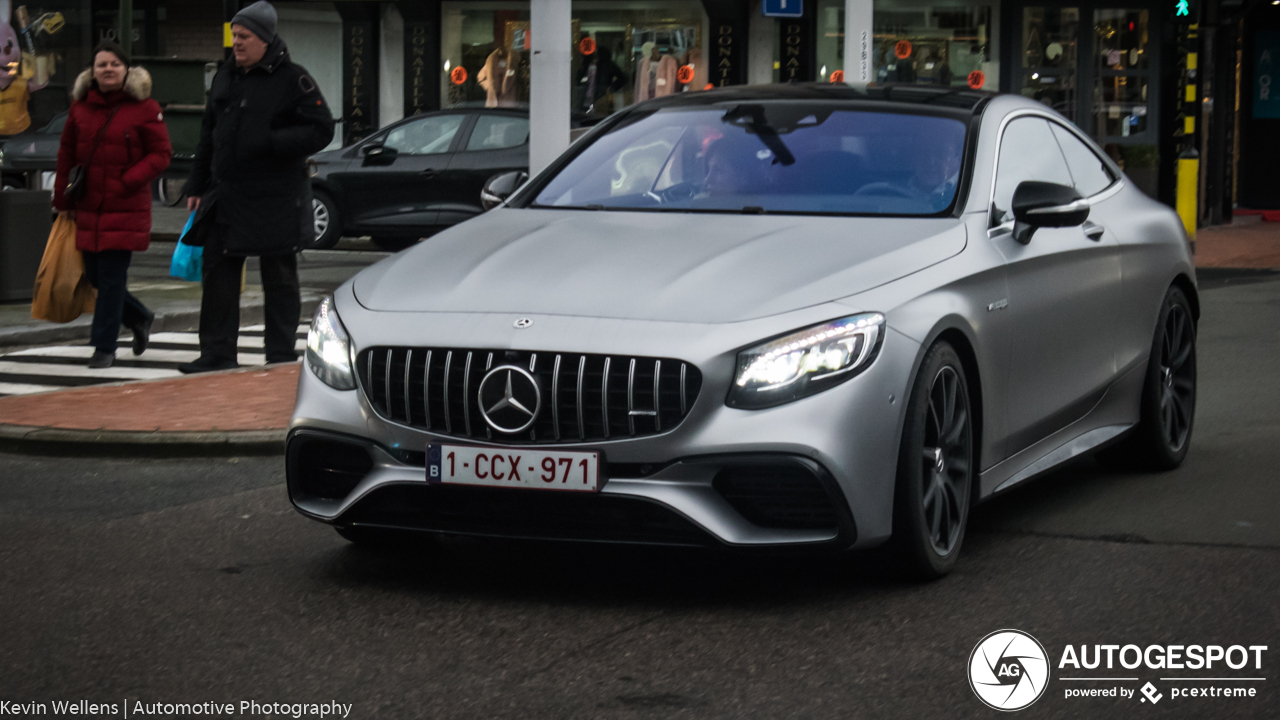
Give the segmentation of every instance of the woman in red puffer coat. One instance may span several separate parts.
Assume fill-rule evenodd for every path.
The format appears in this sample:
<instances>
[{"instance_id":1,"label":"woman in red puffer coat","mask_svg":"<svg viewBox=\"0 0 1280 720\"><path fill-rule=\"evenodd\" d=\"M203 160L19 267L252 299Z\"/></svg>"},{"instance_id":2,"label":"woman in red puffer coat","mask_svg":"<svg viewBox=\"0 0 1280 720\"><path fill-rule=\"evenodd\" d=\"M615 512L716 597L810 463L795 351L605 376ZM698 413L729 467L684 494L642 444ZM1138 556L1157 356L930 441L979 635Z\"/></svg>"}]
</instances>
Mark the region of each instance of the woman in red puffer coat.
<instances>
[{"instance_id":1,"label":"woman in red puffer coat","mask_svg":"<svg viewBox=\"0 0 1280 720\"><path fill-rule=\"evenodd\" d=\"M93 67L79 75L72 90L73 102L62 134L55 183L54 206L77 222L76 243L84 258L86 276L98 292L90 338L95 351L88 367L103 368L113 365L121 325L134 331L133 354L144 352L154 315L127 290L127 276L132 252L147 250L151 238L151 184L169 164L172 152L161 109L150 97L151 78L143 68L129 68L127 56L119 45L106 40L95 47ZM64 196L70 170L77 165L87 166L84 194L74 203Z\"/></svg>"}]
</instances>

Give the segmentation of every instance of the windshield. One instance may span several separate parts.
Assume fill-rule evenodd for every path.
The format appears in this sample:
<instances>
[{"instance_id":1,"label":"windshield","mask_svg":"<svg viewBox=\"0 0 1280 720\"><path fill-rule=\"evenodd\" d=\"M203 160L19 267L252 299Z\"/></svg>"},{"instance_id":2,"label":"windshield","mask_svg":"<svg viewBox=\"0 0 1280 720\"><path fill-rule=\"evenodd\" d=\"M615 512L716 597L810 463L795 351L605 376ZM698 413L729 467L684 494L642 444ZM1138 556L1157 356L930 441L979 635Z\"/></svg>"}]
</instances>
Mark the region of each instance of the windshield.
<instances>
[{"instance_id":1,"label":"windshield","mask_svg":"<svg viewBox=\"0 0 1280 720\"><path fill-rule=\"evenodd\" d=\"M590 209L640 209L666 211L766 212L931 215L950 209L959 180L967 125L956 118L886 112L850 111L828 103L741 103L728 106L665 109L624 121L584 149L543 188L530 206Z\"/></svg>"}]
</instances>

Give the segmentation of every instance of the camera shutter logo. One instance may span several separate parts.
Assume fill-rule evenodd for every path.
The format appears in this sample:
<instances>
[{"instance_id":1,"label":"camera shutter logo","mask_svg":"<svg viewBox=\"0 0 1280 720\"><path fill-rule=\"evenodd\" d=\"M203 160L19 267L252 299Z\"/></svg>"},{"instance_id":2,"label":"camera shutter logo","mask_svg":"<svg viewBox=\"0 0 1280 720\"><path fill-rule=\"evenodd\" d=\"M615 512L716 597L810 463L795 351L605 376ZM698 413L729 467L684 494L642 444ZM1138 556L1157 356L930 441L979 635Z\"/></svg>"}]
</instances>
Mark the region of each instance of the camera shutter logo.
<instances>
[{"instance_id":1,"label":"camera shutter logo","mask_svg":"<svg viewBox=\"0 0 1280 720\"><path fill-rule=\"evenodd\" d=\"M1015 711L1028 707L1043 695L1049 679L1049 660L1044 647L1032 636L1019 630L1005 629L990 633L976 645L969 659L968 674L971 687L979 699L991 708L1002 711Z\"/></svg>"}]
</instances>

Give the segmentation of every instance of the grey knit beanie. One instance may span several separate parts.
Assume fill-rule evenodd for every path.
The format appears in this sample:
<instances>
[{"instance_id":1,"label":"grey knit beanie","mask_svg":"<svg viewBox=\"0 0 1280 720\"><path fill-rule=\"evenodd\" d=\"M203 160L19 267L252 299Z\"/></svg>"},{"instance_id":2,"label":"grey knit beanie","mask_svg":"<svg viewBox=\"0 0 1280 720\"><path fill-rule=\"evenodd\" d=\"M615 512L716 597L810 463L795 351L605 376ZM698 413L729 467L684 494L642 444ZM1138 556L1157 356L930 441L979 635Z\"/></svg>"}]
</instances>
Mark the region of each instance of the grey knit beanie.
<instances>
[{"instance_id":1,"label":"grey knit beanie","mask_svg":"<svg viewBox=\"0 0 1280 720\"><path fill-rule=\"evenodd\" d=\"M232 25L240 25L251 31L269 45L274 40L277 26L278 16L276 9L266 0L260 0L238 12L231 21Z\"/></svg>"}]
</instances>

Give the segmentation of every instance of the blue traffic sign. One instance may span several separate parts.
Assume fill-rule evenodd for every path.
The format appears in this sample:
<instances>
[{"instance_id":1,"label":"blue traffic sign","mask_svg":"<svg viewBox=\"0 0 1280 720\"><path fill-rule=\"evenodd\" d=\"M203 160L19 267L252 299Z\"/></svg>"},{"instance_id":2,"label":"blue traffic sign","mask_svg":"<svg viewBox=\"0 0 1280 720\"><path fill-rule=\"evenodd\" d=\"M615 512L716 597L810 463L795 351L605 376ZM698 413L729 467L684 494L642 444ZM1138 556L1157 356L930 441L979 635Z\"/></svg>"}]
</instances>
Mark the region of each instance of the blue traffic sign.
<instances>
[{"instance_id":1,"label":"blue traffic sign","mask_svg":"<svg viewBox=\"0 0 1280 720\"><path fill-rule=\"evenodd\" d=\"M779 17L798 18L803 16L803 12L804 0L762 0L762 11L764 16L769 17Z\"/></svg>"}]
</instances>

